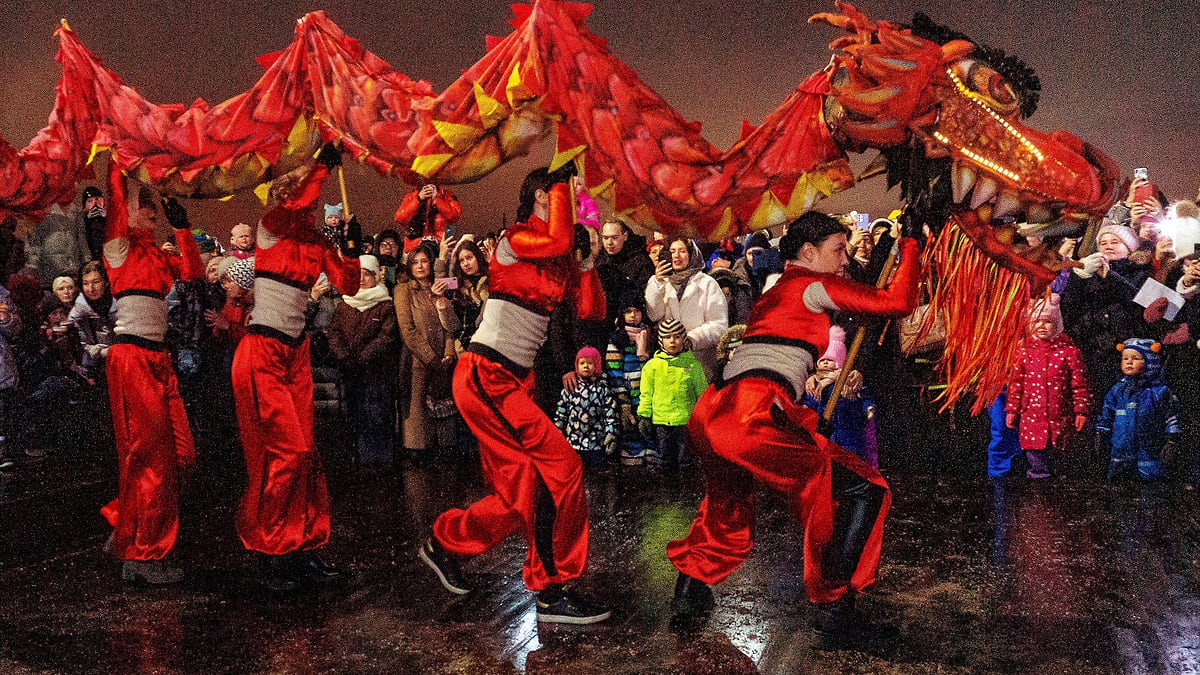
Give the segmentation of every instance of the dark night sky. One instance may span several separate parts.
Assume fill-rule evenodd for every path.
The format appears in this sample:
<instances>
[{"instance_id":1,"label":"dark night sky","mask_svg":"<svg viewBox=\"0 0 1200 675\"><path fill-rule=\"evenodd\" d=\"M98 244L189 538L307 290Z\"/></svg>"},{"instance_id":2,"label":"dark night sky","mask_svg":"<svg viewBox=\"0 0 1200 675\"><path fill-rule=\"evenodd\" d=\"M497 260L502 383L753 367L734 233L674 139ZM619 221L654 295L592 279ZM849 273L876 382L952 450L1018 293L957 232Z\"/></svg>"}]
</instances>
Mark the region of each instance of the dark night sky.
<instances>
[{"instance_id":1,"label":"dark night sky","mask_svg":"<svg viewBox=\"0 0 1200 675\"><path fill-rule=\"evenodd\" d=\"M357 0L238 2L5 0L0 20L0 135L22 148L47 120L59 71L51 31L66 16L86 46L151 102L190 102L199 96L214 104L246 90L262 73L253 58L290 43L295 19L310 10L323 9L348 33L409 77L429 80L439 92L482 55L484 34L508 35L509 3L501 0ZM1033 0L868 0L857 5L871 17L907 21L917 10L980 41L1019 55L1037 70L1043 86L1041 106L1029 123L1040 130L1066 129L1099 146L1128 174L1134 166L1148 165L1153 179L1173 198L1194 198L1200 179L1195 170L1200 124L1196 92L1200 90L1200 34L1194 22L1200 2L1162 3L1048 2ZM811 13L832 10L832 2L760 0L702 0L675 2L629 0L598 2L587 25L610 41L610 49L685 116L704 122L706 138L723 149L735 142L742 118L758 124L803 78L827 64L834 29L804 23ZM477 184L456 188L465 208L462 226L478 230L496 226L502 213L515 211L516 186L528 168L547 162L554 149L546 142L527 160L508 165ZM382 228L407 188L355 165L349 172L352 207L363 214L369 232ZM224 232L236 220L256 217L257 200L243 194L230 202L194 205L195 220L208 223L213 232ZM889 211L896 203L875 180L822 204L825 210Z\"/></svg>"}]
</instances>

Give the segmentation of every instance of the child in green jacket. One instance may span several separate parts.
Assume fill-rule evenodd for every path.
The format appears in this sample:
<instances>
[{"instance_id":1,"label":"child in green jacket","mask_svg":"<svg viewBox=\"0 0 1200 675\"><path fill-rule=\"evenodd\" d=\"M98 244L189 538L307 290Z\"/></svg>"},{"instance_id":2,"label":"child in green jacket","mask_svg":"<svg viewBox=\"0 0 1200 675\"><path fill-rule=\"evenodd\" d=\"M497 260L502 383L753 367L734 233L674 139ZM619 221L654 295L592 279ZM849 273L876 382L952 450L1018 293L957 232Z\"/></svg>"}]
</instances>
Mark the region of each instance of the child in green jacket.
<instances>
[{"instance_id":1,"label":"child in green jacket","mask_svg":"<svg viewBox=\"0 0 1200 675\"><path fill-rule=\"evenodd\" d=\"M685 426L698 399L708 384L702 367L693 354L684 326L676 319L666 319L659 324L658 333L661 348L643 367L641 378L641 394L638 410L641 426L652 425L657 447L656 454L647 458L650 462L672 468L677 467L682 453Z\"/></svg>"}]
</instances>

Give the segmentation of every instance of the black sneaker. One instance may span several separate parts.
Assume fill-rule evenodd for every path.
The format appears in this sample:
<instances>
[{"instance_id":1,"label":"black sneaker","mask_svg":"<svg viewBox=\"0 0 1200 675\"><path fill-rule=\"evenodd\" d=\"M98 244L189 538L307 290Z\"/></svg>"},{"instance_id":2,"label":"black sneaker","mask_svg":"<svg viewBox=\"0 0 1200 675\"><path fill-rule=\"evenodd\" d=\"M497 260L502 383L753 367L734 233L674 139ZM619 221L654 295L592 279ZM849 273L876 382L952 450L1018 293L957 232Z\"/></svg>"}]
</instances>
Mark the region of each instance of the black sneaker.
<instances>
[{"instance_id":1,"label":"black sneaker","mask_svg":"<svg viewBox=\"0 0 1200 675\"><path fill-rule=\"evenodd\" d=\"M713 595L709 586L705 583L681 572L678 577L671 606L674 615L682 619L698 618L706 614L712 607L714 603Z\"/></svg>"},{"instance_id":2,"label":"black sneaker","mask_svg":"<svg viewBox=\"0 0 1200 675\"><path fill-rule=\"evenodd\" d=\"M816 635L818 649L837 649L854 644L861 639L861 628L858 624L858 618L854 608L854 598L850 595L846 595L837 601L815 605L812 626Z\"/></svg>"},{"instance_id":3,"label":"black sneaker","mask_svg":"<svg viewBox=\"0 0 1200 675\"><path fill-rule=\"evenodd\" d=\"M263 554L260 559L258 583L262 588L275 593L282 593L294 591L299 585L293 574L288 556L284 555L269 555Z\"/></svg>"},{"instance_id":4,"label":"black sneaker","mask_svg":"<svg viewBox=\"0 0 1200 675\"><path fill-rule=\"evenodd\" d=\"M434 537L429 537L420 547L418 551L418 558L434 571L442 585L446 590L456 595L466 595L472 590L466 582L460 569L456 558L451 554L443 549Z\"/></svg>"},{"instance_id":5,"label":"black sneaker","mask_svg":"<svg viewBox=\"0 0 1200 675\"><path fill-rule=\"evenodd\" d=\"M601 607L595 606L574 592L560 588L552 588L538 592L537 597L537 618L538 622L584 625L597 623L608 619L612 612Z\"/></svg>"},{"instance_id":6,"label":"black sneaker","mask_svg":"<svg viewBox=\"0 0 1200 675\"><path fill-rule=\"evenodd\" d=\"M290 566L292 573L291 575L296 582L302 585L317 587L328 587L343 583L348 580L348 575L338 568L324 561L315 553L311 551L298 551L291 554Z\"/></svg>"}]
</instances>

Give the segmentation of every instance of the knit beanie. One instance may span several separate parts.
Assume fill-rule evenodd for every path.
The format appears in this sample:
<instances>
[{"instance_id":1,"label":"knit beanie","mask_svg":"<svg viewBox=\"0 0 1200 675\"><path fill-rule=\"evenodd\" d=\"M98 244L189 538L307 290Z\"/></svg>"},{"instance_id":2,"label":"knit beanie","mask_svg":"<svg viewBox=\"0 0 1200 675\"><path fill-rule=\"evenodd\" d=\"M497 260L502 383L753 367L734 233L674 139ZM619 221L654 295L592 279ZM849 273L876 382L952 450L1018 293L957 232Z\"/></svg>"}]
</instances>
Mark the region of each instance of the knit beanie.
<instances>
[{"instance_id":1,"label":"knit beanie","mask_svg":"<svg viewBox=\"0 0 1200 675\"><path fill-rule=\"evenodd\" d=\"M1157 380L1161 372L1161 360L1159 354L1162 344L1154 340L1145 338L1129 338L1117 345L1117 351L1120 353L1127 349L1135 350L1141 354L1145 365L1141 377L1147 380Z\"/></svg>"},{"instance_id":2,"label":"knit beanie","mask_svg":"<svg viewBox=\"0 0 1200 675\"><path fill-rule=\"evenodd\" d=\"M845 330L836 325L829 328L829 345L826 351L818 360L829 359L834 361L837 368L841 368L846 358L847 350L845 343Z\"/></svg>"},{"instance_id":3,"label":"knit beanie","mask_svg":"<svg viewBox=\"0 0 1200 675\"><path fill-rule=\"evenodd\" d=\"M228 267L227 273L231 280L238 285L241 289L249 290L253 288L255 275L254 270L254 257L243 259L235 259Z\"/></svg>"},{"instance_id":4,"label":"knit beanie","mask_svg":"<svg viewBox=\"0 0 1200 675\"><path fill-rule=\"evenodd\" d=\"M339 204L324 204L324 217L327 218L332 215L342 216L343 212L343 205Z\"/></svg>"},{"instance_id":5,"label":"knit beanie","mask_svg":"<svg viewBox=\"0 0 1200 675\"><path fill-rule=\"evenodd\" d=\"M1056 337L1062 333L1064 329L1064 325L1059 303L1055 298L1059 296L1052 295L1050 299L1043 299L1034 303L1030 313L1029 331L1032 333L1033 325L1042 320L1046 320L1050 322L1053 328L1053 337Z\"/></svg>"},{"instance_id":6,"label":"knit beanie","mask_svg":"<svg viewBox=\"0 0 1200 675\"><path fill-rule=\"evenodd\" d=\"M598 375L601 371L601 359L599 351L595 348L591 346L585 346L577 352L575 359L576 365L580 359L585 359L589 361L593 364L594 372Z\"/></svg>"},{"instance_id":7,"label":"knit beanie","mask_svg":"<svg viewBox=\"0 0 1200 675\"><path fill-rule=\"evenodd\" d=\"M361 255L358 259L361 268L371 272L377 276L380 272L380 265L378 259L373 255Z\"/></svg>"},{"instance_id":8,"label":"knit beanie","mask_svg":"<svg viewBox=\"0 0 1200 675\"><path fill-rule=\"evenodd\" d=\"M1130 253L1138 250L1139 244L1139 240L1137 235L1132 228L1126 226L1115 224L1109 224L1100 228L1097 234L1096 241L1098 246L1099 239L1105 234L1111 233L1119 237L1126 245Z\"/></svg>"},{"instance_id":9,"label":"knit beanie","mask_svg":"<svg viewBox=\"0 0 1200 675\"><path fill-rule=\"evenodd\" d=\"M686 336L686 330L682 323L675 319L668 318L661 321L658 325L658 336L661 345L663 339L667 337L678 336ZM685 342L684 351L691 349Z\"/></svg>"},{"instance_id":10,"label":"knit beanie","mask_svg":"<svg viewBox=\"0 0 1200 675\"><path fill-rule=\"evenodd\" d=\"M758 231L748 236L746 241L745 250L748 250L752 248L762 248L764 249L771 248L768 234L762 231Z\"/></svg>"}]
</instances>

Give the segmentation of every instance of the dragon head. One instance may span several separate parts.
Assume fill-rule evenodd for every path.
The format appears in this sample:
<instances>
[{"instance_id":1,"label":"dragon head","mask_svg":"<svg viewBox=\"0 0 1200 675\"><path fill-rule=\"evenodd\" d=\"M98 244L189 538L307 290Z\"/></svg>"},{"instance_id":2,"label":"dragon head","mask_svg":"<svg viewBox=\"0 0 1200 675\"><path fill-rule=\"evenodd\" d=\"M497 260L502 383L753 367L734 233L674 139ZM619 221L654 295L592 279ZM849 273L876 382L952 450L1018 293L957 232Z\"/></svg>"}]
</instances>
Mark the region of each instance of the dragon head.
<instances>
[{"instance_id":1,"label":"dragon head","mask_svg":"<svg viewBox=\"0 0 1200 675\"><path fill-rule=\"evenodd\" d=\"M1036 109L1040 88L1037 77L1023 62L998 50L984 47L917 14L910 27L869 19L849 3L837 1L838 14L819 14L809 19L841 28L847 33L832 42L831 89L823 108L826 121L843 147L859 151L881 149L891 184L902 183L907 201L936 232L950 219L999 265L1029 278L1036 286L1049 282L1062 265L1054 251L1057 238L1079 232L1087 222L1100 216L1112 202L1119 172L1107 156L1065 131L1039 132L1022 124ZM1041 234L1042 244L1033 247L1016 237L1018 222L1028 224L1020 232Z\"/></svg>"}]
</instances>

